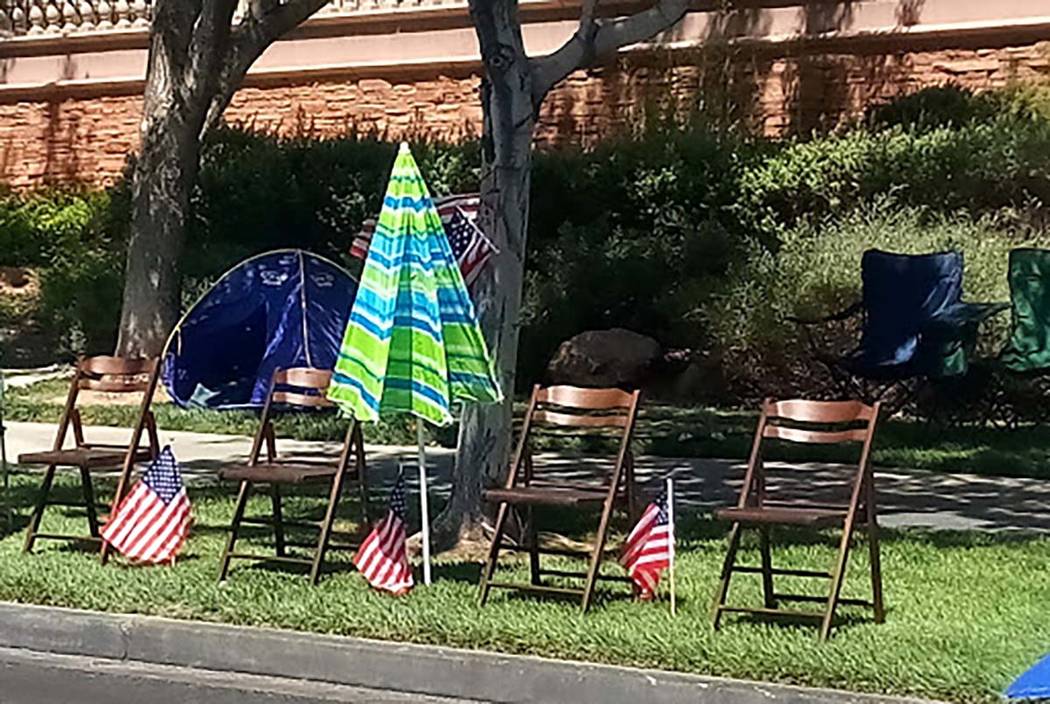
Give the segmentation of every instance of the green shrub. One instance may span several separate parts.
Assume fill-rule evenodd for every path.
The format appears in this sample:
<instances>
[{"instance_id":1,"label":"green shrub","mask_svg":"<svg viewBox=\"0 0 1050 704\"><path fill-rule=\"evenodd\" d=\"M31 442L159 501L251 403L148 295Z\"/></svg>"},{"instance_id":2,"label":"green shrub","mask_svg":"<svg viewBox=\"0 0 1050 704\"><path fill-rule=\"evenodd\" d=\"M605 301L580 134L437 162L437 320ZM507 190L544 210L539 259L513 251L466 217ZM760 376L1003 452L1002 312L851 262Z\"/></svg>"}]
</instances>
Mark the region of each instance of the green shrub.
<instances>
[{"instance_id":1,"label":"green shrub","mask_svg":"<svg viewBox=\"0 0 1050 704\"><path fill-rule=\"evenodd\" d=\"M806 142L794 141L742 175L740 204L756 231L775 239L803 218L822 218L880 196L891 195L898 201L950 213L960 209L976 214L1006 207L1019 207L1050 202L1050 120L1023 119L1009 116L958 127L939 127L923 131L898 127L876 132L859 129Z\"/></svg>"},{"instance_id":2,"label":"green shrub","mask_svg":"<svg viewBox=\"0 0 1050 704\"><path fill-rule=\"evenodd\" d=\"M965 255L964 299L980 303L1010 300L1006 275L1009 249L1022 246L1050 247L1050 232L1031 228L1007 212L974 218L965 213L945 214L919 207L903 207L887 197L843 215L798 224L785 230L781 246L776 253L755 244L745 262L738 265L726 280L725 287L705 306L704 317L715 346L721 353L724 369L745 393L814 393L819 387L822 366L813 356L802 330L787 317L817 318L842 310L861 297L860 263L863 253L871 248L904 253L922 253L958 249ZM817 328L820 350L832 354L846 353L858 340L856 327L831 324ZM1001 314L983 327L983 353L993 354L1004 341L1009 316Z\"/></svg>"},{"instance_id":3,"label":"green shrub","mask_svg":"<svg viewBox=\"0 0 1050 704\"><path fill-rule=\"evenodd\" d=\"M212 133L203 151L199 186L195 189L182 270L190 288L199 288L199 280L210 281L246 256L278 248L297 247L314 251L346 264L351 241L365 219L377 216L398 144L354 133L322 140L299 137L288 138L227 128ZM435 194L477 190L480 153L475 142L457 145L414 143L413 151Z\"/></svg>"},{"instance_id":4,"label":"green shrub","mask_svg":"<svg viewBox=\"0 0 1050 704\"><path fill-rule=\"evenodd\" d=\"M525 300L520 353L520 378L525 385L541 377L547 361L560 342L581 331L619 326L654 336L669 347L692 347L699 343L698 309L715 283L739 253L744 234L734 208L741 172L757 151L752 143L697 123L680 130L652 129L640 135L609 141L591 151L561 150L537 154L533 170Z\"/></svg>"},{"instance_id":5,"label":"green shrub","mask_svg":"<svg viewBox=\"0 0 1050 704\"><path fill-rule=\"evenodd\" d=\"M988 121L1005 116L1033 120L1050 118L1050 89L1043 85L1031 83L1019 83L1002 89L976 92L970 89L950 84L925 88L887 103L874 105L867 111L866 124L875 130L898 126L907 128L928 129L940 127L959 127L975 122Z\"/></svg>"},{"instance_id":6,"label":"green shrub","mask_svg":"<svg viewBox=\"0 0 1050 704\"><path fill-rule=\"evenodd\" d=\"M114 349L122 294L127 224L129 211L126 191L119 187L111 190L88 193L77 197L47 221L53 226L40 228L45 235L46 265L40 268L40 308L37 315L40 325L57 335L60 352L65 354L110 353Z\"/></svg>"}]
</instances>

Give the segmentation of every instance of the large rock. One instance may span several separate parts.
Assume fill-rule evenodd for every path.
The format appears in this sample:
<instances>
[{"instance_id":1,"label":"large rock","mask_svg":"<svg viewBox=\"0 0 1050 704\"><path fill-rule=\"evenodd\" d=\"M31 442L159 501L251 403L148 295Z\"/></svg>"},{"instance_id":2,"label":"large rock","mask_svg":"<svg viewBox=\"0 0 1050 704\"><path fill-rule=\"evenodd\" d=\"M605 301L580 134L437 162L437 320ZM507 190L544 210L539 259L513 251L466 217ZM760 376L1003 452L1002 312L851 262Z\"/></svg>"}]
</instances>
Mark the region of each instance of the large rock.
<instances>
[{"instance_id":1,"label":"large rock","mask_svg":"<svg viewBox=\"0 0 1050 704\"><path fill-rule=\"evenodd\" d=\"M547 373L551 383L572 385L584 387L617 387L633 389L643 384L653 367L661 358L662 349L659 343L652 338L625 329L616 328L608 330L590 331L581 333L562 343L548 366Z\"/></svg>"}]
</instances>

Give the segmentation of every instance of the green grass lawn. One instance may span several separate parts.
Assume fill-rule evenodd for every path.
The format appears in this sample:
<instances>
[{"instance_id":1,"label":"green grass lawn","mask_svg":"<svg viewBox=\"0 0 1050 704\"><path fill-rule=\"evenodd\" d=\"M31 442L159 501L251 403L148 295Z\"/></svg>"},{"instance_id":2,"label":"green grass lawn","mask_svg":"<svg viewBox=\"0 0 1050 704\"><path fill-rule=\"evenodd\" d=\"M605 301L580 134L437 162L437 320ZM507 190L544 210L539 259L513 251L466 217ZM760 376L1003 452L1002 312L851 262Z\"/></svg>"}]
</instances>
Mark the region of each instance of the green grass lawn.
<instances>
[{"instance_id":1,"label":"green grass lawn","mask_svg":"<svg viewBox=\"0 0 1050 704\"><path fill-rule=\"evenodd\" d=\"M1015 429L972 427L942 428L919 422L895 419L882 423L877 436L874 459L876 465L1007 476L1050 477L1050 427L1028 426ZM637 434L637 451L667 457L699 457L746 458L757 416L754 411L672 406L650 403L642 407ZM182 410L170 404L156 404L157 421L163 429L242 434L253 434L257 426L257 416L250 412L195 410ZM59 417L68 381L53 380L10 391L7 411L9 420L55 422ZM305 440L341 440L346 426L333 414L292 414L277 419L279 435ZM366 441L376 443L415 444L414 425L405 418L365 426ZM130 406L87 406L84 413L85 423L108 425L131 425L136 409ZM812 449L784 446L770 459L819 458L831 460L854 458L853 451L827 447L823 455L812 455ZM456 442L456 427L440 429L428 428L432 441L451 447Z\"/></svg>"},{"instance_id":2,"label":"green grass lawn","mask_svg":"<svg viewBox=\"0 0 1050 704\"><path fill-rule=\"evenodd\" d=\"M842 622L828 643L818 643L814 626L730 618L720 633L711 631L708 613L724 548L724 527L701 517L687 516L680 527L679 617L671 619L665 602L635 603L626 598L624 585L609 587L590 614L582 616L574 603L497 591L485 609L476 607L478 564L445 560L436 566L436 583L400 599L375 593L347 566L348 553L336 553L337 569L316 588L309 587L304 576L261 564L237 563L229 581L220 587L215 580L224 531L232 513L232 491L214 487L193 490L196 525L186 552L175 567L129 567L118 562L101 568L94 555L45 541L33 556L20 553L25 514L19 515L15 532L0 533L0 600L284 628L677 670L688 672L946 699L961 702L992 702L1011 679L1050 649L1050 537L885 531L883 561L888 612L886 624L875 625L863 609L843 609ZM790 532L778 535L774 561L784 565L827 568L832 558L831 537ZM866 549L853 553L845 594L866 597ZM59 506L45 521L45 529L82 529L83 521ZM16 506L29 505L37 477L16 474L13 485ZM731 597L737 603L759 599L759 583L741 574ZM581 521L548 516L567 537L586 540L587 530ZM289 503L287 514L316 515L317 505L307 499ZM65 499L76 498L76 487L67 480L58 484ZM743 557L757 561L755 545L747 545ZM257 500L252 509L262 513L268 504ZM522 577L523 565L507 568ZM346 516L355 516L353 505L346 505ZM355 530L348 518L340 528Z\"/></svg>"}]
</instances>

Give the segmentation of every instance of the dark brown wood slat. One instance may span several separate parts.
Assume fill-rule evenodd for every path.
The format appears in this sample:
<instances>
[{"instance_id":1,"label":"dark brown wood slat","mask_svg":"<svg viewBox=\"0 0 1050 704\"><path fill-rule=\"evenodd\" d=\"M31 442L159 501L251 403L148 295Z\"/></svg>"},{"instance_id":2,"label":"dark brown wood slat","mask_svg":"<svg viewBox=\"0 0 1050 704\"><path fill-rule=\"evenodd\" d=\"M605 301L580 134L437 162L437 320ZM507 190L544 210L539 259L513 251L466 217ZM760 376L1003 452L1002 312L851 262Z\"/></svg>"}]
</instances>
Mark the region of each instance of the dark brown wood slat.
<instances>
[{"instance_id":1,"label":"dark brown wood slat","mask_svg":"<svg viewBox=\"0 0 1050 704\"><path fill-rule=\"evenodd\" d=\"M733 613L741 613L756 614L774 616L781 616L819 619L823 618L824 614L819 612L783 609L763 607L722 606L720 610L724 612Z\"/></svg>"},{"instance_id":2,"label":"dark brown wood slat","mask_svg":"<svg viewBox=\"0 0 1050 704\"><path fill-rule=\"evenodd\" d=\"M854 429L833 431L795 428L770 424L765 427L763 433L763 438L784 440L790 442L812 444L836 444L848 442L864 442L867 437L867 429Z\"/></svg>"},{"instance_id":3,"label":"dark brown wood slat","mask_svg":"<svg viewBox=\"0 0 1050 704\"><path fill-rule=\"evenodd\" d=\"M126 451L110 450L90 448L71 448L55 451L49 451L23 454L18 457L18 464L45 465L53 465L65 467L85 467L91 469L100 469L118 466L126 460ZM142 448L135 453L135 461L146 461L151 458L150 449Z\"/></svg>"},{"instance_id":4,"label":"dark brown wood slat","mask_svg":"<svg viewBox=\"0 0 1050 704\"><path fill-rule=\"evenodd\" d=\"M293 405L303 407L309 407L326 408L335 407L335 404L323 396L302 393L289 391L275 391L272 395L272 402L278 404Z\"/></svg>"},{"instance_id":5,"label":"dark brown wood slat","mask_svg":"<svg viewBox=\"0 0 1050 704\"><path fill-rule=\"evenodd\" d=\"M809 577L829 579L834 576L829 572L813 570L781 568L771 568L770 573L774 575ZM734 572L759 574L763 574L763 569L757 566L741 565L736 565L732 568Z\"/></svg>"},{"instance_id":6,"label":"dark brown wood slat","mask_svg":"<svg viewBox=\"0 0 1050 704\"><path fill-rule=\"evenodd\" d=\"M114 378L110 377L101 379L81 378L78 383L79 389L109 393L142 393L146 391L149 385L149 381L139 378L122 377Z\"/></svg>"},{"instance_id":7,"label":"dark brown wood slat","mask_svg":"<svg viewBox=\"0 0 1050 704\"><path fill-rule=\"evenodd\" d=\"M296 564L311 565L314 560L305 558L296 558L284 556L268 555L249 553L229 553L227 557L235 559L263 561L292 564Z\"/></svg>"},{"instance_id":8,"label":"dark brown wood slat","mask_svg":"<svg viewBox=\"0 0 1050 704\"><path fill-rule=\"evenodd\" d=\"M573 588L554 587L543 585L537 585L525 583L521 583L497 581L489 581L487 586L498 588L527 591L541 592L579 596L583 596L585 589Z\"/></svg>"},{"instance_id":9,"label":"dark brown wood slat","mask_svg":"<svg viewBox=\"0 0 1050 704\"><path fill-rule=\"evenodd\" d=\"M622 428L627 426L627 418L622 415L589 415L565 413L555 411L539 410L534 413L533 420L539 423L544 423L562 427Z\"/></svg>"},{"instance_id":10,"label":"dark brown wood slat","mask_svg":"<svg viewBox=\"0 0 1050 704\"><path fill-rule=\"evenodd\" d=\"M274 464L266 463L252 466L222 469L219 473L220 479L228 481L248 481L260 483L274 483L299 484L309 481L332 478L337 472L337 468L311 465Z\"/></svg>"},{"instance_id":11,"label":"dark brown wood slat","mask_svg":"<svg viewBox=\"0 0 1050 704\"><path fill-rule=\"evenodd\" d=\"M126 358L110 356L95 356L82 358L79 362L78 367L82 372L95 376L109 375L118 376L152 375L158 364L157 358Z\"/></svg>"},{"instance_id":12,"label":"dark brown wood slat","mask_svg":"<svg viewBox=\"0 0 1050 704\"><path fill-rule=\"evenodd\" d=\"M536 488L530 487L516 487L507 489L491 489L483 491L483 497L489 501L516 504L549 505L575 507L586 504L600 504L606 500L607 490L587 491L549 487Z\"/></svg>"},{"instance_id":13,"label":"dark brown wood slat","mask_svg":"<svg viewBox=\"0 0 1050 704\"><path fill-rule=\"evenodd\" d=\"M570 578L586 579L589 575L584 572L579 572L564 570L543 568L538 571L542 575ZM605 581L611 581L629 583L634 582L631 578L625 575L608 575L598 574L596 578Z\"/></svg>"},{"instance_id":14,"label":"dark brown wood slat","mask_svg":"<svg viewBox=\"0 0 1050 704\"><path fill-rule=\"evenodd\" d=\"M603 410L625 410L631 407L633 399L633 394L619 389L594 389L562 385L539 388L536 394L536 402L542 404L551 404L567 408L585 409L590 411Z\"/></svg>"},{"instance_id":15,"label":"dark brown wood slat","mask_svg":"<svg viewBox=\"0 0 1050 704\"><path fill-rule=\"evenodd\" d=\"M766 402L767 417L787 419L798 422L819 423L845 423L867 421L874 417L874 408L859 401L817 401L798 399Z\"/></svg>"},{"instance_id":16,"label":"dark brown wood slat","mask_svg":"<svg viewBox=\"0 0 1050 704\"><path fill-rule=\"evenodd\" d=\"M771 508L761 507L739 507L718 509L714 512L717 519L747 524L792 525L819 527L841 525L846 516L846 511L828 511L817 509L799 509L775 507Z\"/></svg>"},{"instance_id":17,"label":"dark brown wood slat","mask_svg":"<svg viewBox=\"0 0 1050 704\"><path fill-rule=\"evenodd\" d=\"M304 367L298 367L279 370L274 375L274 384L293 386L303 389L311 389L321 391L326 390L330 383L332 374L331 370L326 370Z\"/></svg>"},{"instance_id":18,"label":"dark brown wood slat","mask_svg":"<svg viewBox=\"0 0 1050 704\"><path fill-rule=\"evenodd\" d=\"M59 540L72 541L82 541L100 543L102 539L96 536L84 535L37 532L33 535L35 539Z\"/></svg>"},{"instance_id":19,"label":"dark brown wood slat","mask_svg":"<svg viewBox=\"0 0 1050 704\"><path fill-rule=\"evenodd\" d=\"M784 594L777 593L774 598L781 601L827 604L827 596L792 594ZM863 599L839 597L838 604L867 607L873 607L873 602Z\"/></svg>"}]
</instances>

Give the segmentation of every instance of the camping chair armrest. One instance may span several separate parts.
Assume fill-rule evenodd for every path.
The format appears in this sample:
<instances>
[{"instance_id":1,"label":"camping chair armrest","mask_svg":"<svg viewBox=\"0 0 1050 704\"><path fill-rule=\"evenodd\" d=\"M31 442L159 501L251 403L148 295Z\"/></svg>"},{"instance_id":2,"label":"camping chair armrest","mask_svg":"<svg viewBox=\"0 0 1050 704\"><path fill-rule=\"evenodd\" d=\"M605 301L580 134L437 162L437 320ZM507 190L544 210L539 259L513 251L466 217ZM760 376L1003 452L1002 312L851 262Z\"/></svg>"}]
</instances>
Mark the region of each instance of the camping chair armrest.
<instances>
[{"instance_id":1,"label":"camping chair armrest","mask_svg":"<svg viewBox=\"0 0 1050 704\"><path fill-rule=\"evenodd\" d=\"M942 311L928 321L923 332L938 334L952 333L976 325L992 316L1009 308L1009 303L967 303L959 302Z\"/></svg>"},{"instance_id":2,"label":"camping chair armrest","mask_svg":"<svg viewBox=\"0 0 1050 704\"><path fill-rule=\"evenodd\" d=\"M796 324L803 325L815 325L846 320L855 316L863 310L863 302L857 301L845 309L836 313L830 315L817 318L803 318L796 316L787 316L787 320Z\"/></svg>"}]
</instances>

